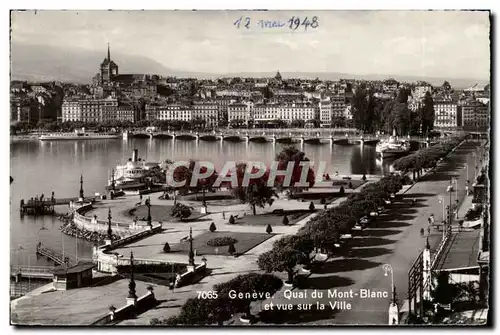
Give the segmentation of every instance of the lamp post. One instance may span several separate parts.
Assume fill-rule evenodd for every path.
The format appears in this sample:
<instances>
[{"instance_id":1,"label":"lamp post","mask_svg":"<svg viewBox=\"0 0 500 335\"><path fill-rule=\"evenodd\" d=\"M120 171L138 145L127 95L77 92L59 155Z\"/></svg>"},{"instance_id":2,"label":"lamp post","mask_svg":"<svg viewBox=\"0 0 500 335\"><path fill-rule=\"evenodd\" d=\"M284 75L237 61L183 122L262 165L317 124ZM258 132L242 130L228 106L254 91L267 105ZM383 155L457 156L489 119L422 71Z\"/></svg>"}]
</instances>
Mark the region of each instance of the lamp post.
<instances>
[{"instance_id":1,"label":"lamp post","mask_svg":"<svg viewBox=\"0 0 500 335\"><path fill-rule=\"evenodd\" d=\"M148 198L145 203L146 203L147 208L148 208L147 225L150 227L152 227L151 219L152 221L150 209L151 205L150 201L150 197L148 197Z\"/></svg>"},{"instance_id":2,"label":"lamp post","mask_svg":"<svg viewBox=\"0 0 500 335\"><path fill-rule=\"evenodd\" d=\"M392 293L391 302L389 306L388 319L388 324L393 325L398 324L399 322L399 311L398 307L396 303L396 293L394 283L394 274L392 266L389 264L383 264L382 268L384 272L384 276L388 276L389 271L391 275L391 291Z\"/></svg>"},{"instance_id":3,"label":"lamp post","mask_svg":"<svg viewBox=\"0 0 500 335\"><path fill-rule=\"evenodd\" d=\"M443 217L442 221L445 221L445 207L444 198L442 196L438 196L438 201L441 205L442 203L442 219Z\"/></svg>"}]
</instances>

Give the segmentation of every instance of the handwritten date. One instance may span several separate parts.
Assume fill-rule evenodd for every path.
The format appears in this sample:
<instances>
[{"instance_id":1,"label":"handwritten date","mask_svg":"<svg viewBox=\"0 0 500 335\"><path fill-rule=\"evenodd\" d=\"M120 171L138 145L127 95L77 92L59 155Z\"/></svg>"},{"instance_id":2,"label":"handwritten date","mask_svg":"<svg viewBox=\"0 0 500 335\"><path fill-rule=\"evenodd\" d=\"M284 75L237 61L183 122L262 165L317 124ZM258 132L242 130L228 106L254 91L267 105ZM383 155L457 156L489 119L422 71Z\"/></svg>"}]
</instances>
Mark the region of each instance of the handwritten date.
<instances>
[{"instance_id":1,"label":"handwritten date","mask_svg":"<svg viewBox=\"0 0 500 335\"><path fill-rule=\"evenodd\" d=\"M292 31L296 31L302 26L305 32L309 28L315 29L319 27L319 21L317 16L313 16L310 20L308 17L301 18L297 16L293 16L285 22L278 20L257 20L255 24L257 28L263 29L278 28L282 28L286 27ZM244 28L248 30L252 28L252 17L244 17L242 16L235 20L233 24L237 29Z\"/></svg>"}]
</instances>

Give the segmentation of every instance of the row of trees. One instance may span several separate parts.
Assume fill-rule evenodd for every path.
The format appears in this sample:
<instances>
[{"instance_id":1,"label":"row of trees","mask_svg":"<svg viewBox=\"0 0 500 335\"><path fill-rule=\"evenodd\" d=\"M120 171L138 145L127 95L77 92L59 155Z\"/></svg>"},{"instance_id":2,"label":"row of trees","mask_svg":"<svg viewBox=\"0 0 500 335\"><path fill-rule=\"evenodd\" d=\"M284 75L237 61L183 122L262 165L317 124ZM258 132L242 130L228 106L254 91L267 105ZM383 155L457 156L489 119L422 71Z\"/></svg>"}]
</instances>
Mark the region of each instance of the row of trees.
<instances>
[{"instance_id":1,"label":"row of trees","mask_svg":"<svg viewBox=\"0 0 500 335\"><path fill-rule=\"evenodd\" d=\"M372 133L378 130L382 130L389 133L395 129L399 135L404 135L409 133L416 134L420 133L425 134L432 130L434 122L434 103L431 93L427 92L424 98L422 106L415 112L411 112L408 106L408 98L411 94L410 88L402 88L390 99L385 99L375 96L375 91L370 87L362 84L357 87L352 99L352 109L354 126L358 129L362 130L367 133Z\"/></svg>"},{"instance_id":2,"label":"row of trees","mask_svg":"<svg viewBox=\"0 0 500 335\"><path fill-rule=\"evenodd\" d=\"M324 251L332 251L341 234L349 232L359 218L384 205L384 201L403 187L399 176L394 175L382 178L379 182L368 185L359 193L351 196L337 208L325 210L308 222L296 235L286 236L275 242L272 249L260 255L258 259L259 268L267 273L263 274L255 273L240 275L229 281L213 286L217 296L188 299L181 309L180 314L165 320L152 319L150 325L209 325L214 324L223 325L223 322L230 319L234 313L243 312L245 318L251 319L250 307L251 301L264 300L276 293L283 285L282 280L269 273L274 272L286 272L288 276L287 282L293 282L294 278L295 268L298 264L303 264L306 268L310 262L310 255L315 248ZM231 298L228 293L232 291L242 294L237 298Z\"/></svg>"},{"instance_id":3,"label":"row of trees","mask_svg":"<svg viewBox=\"0 0 500 335\"><path fill-rule=\"evenodd\" d=\"M393 166L395 170L400 171L405 174L409 172L413 172L413 180L420 178L420 175L423 169L427 169L435 167L438 160L459 144L465 137L458 137L456 138L452 138L446 142L441 142L437 144L420 150L410 155L402 157L393 162Z\"/></svg>"},{"instance_id":4,"label":"row of trees","mask_svg":"<svg viewBox=\"0 0 500 335\"><path fill-rule=\"evenodd\" d=\"M335 246L339 241L342 234L349 233L359 219L385 205L385 200L402 189L401 177L397 175L392 175L383 178L378 182L367 185L358 193L350 195L348 199L335 208L325 210L307 222L305 226L300 229L297 235L285 237L276 242L271 250L260 255L258 259L259 268L267 272L285 272L289 275L287 282L292 283L294 278L295 268L299 263L308 268L310 260L310 255L313 250L329 253L334 251Z\"/></svg>"}]
</instances>

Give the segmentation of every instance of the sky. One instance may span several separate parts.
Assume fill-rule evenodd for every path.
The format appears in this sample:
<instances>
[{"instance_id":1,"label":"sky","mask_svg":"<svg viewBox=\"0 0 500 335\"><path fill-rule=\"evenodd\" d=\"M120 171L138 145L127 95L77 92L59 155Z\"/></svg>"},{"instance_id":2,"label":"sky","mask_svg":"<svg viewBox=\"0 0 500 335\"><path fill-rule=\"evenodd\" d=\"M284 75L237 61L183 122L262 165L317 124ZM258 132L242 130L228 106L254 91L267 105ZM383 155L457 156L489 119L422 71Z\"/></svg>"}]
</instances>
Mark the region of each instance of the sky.
<instances>
[{"instance_id":1,"label":"sky","mask_svg":"<svg viewBox=\"0 0 500 335\"><path fill-rule=\"evenodd\" d=\"M468 11L226 11L27 11L11 13L11 35L13 43L38 44L67 48L81 48L106 51L107 43L111 43L111 51L149 57L168 68L177 70L214 73L267 72L279 70L283 72L338 72L354 74L392 74L436 77L488 79L490 70L489 12ZM288 26L288 20L292 17L298 17L303 21L306 16L310 20L316 15L318 24L316 28L301 26L293 32ZM274 20L286 25L280 28L260 28L259 20ZM240 16L243 20L238 29L234 23ZM250 18L249 30L245 27L246 17Z\"/></svg>"}]
</instances>

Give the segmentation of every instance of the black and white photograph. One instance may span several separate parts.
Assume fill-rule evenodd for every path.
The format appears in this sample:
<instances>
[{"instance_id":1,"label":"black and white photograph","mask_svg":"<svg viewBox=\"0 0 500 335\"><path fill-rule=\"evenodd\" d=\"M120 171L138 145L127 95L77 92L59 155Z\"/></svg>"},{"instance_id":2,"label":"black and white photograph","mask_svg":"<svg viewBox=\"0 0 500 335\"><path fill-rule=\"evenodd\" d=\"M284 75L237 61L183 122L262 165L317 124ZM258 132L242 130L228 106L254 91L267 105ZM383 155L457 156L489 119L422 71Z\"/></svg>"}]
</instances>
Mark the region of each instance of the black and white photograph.
<instances>
[{"instance_id":1,"label":"black and white photograph","mask_svg":"<svg viewBox=\"0 0 500 335\"><path fill-rule=\"evenodd\" d=\"M10 63L10 144L9 237L10 251L10 325L15 326L242 327L385 326L389 327L462 326L487 327L491 319L490 251L491 247L490 132L492 121L490 104L492 11L486 10L62 10L10 10Z\"/></svg>"}]
</instances>

